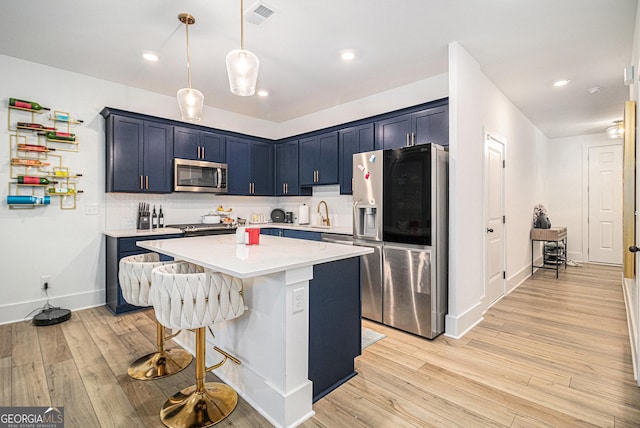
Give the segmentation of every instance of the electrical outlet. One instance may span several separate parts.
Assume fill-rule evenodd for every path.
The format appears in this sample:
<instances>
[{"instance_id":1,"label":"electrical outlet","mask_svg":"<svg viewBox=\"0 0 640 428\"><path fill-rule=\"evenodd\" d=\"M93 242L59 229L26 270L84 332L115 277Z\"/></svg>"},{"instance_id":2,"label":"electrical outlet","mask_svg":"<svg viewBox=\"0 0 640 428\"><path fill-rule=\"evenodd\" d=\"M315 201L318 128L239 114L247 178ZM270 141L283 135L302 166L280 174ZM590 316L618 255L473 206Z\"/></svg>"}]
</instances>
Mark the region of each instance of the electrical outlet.
<instances>
[{"instance_id":1,"label":"electrical outlet","mask_svg":"<svg viewBox=\"0 0 640 428\"><path fill-rule=\"evenodd\" d=\"M300 312L304 310L304 288L298 288L293 290L293 300L292 313L295 313Z\"/></svg>"},{"instance_id":2,"label":"electrical outlet","mask_svg":"<svg viewBox=\"0 0 640 428\"><path fill-rule=\"evenodd\" d=\"M46 275L48 276L41 276L40 279L41 289L45 290L51 288L52 285L51 276Z\"/></svg>"}]
</instances>

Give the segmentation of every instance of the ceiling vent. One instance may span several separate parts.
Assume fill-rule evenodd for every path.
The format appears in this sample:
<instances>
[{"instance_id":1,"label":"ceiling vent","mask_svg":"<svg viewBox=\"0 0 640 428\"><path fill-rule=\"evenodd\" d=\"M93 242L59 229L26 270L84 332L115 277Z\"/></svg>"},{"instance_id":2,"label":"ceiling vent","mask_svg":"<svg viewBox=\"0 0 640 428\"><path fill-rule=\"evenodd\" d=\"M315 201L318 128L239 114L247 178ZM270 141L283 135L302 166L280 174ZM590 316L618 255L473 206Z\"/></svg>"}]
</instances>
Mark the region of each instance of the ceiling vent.
<instances>
[{"instance_id":1,"label":"ceiling vent","mask_svg":"<svg viewBox=\"0 0 640 428\"><path fill-rule=\"evenodd\" d=\"M260 0L255 3L244 12L244 16L245 20L252 24L259 25L261 24L269 18L275 13L275 10L262 1Z\"/></svg>"}]
</instances>

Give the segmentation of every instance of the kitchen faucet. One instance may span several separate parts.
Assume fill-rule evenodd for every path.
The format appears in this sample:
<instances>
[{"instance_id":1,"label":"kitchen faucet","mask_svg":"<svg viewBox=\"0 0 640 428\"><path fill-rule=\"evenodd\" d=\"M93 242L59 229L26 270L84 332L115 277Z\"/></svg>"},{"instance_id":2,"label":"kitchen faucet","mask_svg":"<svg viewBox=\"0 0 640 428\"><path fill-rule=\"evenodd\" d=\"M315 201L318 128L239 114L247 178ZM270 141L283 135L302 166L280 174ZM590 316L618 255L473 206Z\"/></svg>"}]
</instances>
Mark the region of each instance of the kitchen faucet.
<instances>
[{"instance_id":1,"label":"kitchen faucet","mask_svg":"<svg viewBox=\"0 0 640 428\"><path fill-rule=\"evenodd\" d=\"M321 216L323 225L327 226L331 226L330 221L328 213L328 207L327 203L323 200L321 200L318 205L317 211L320 216ZM322 216L321 212L320 207L323 203L324 204L326 217Z\"/></svg>"}]
</instances>

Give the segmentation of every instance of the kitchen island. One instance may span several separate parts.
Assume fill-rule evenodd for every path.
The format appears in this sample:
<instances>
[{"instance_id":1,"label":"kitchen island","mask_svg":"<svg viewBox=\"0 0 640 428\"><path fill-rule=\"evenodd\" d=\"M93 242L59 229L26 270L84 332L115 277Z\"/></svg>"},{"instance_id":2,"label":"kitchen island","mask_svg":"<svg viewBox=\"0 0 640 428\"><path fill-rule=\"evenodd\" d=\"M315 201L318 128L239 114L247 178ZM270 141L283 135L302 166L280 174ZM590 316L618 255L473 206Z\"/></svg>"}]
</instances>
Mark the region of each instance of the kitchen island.
<instances>
[{"instance_id":1,"label":"kitchen island","mask_svg":"<svg viewBox=\"0 0 640 428\"><path fill-rule=\"evenodd\" d=\"M236 243L235 235L210 236L146 241L137 243L140 247L244 279L244 293L247 312L240 318L213 326L215 338L208 340L239 358L243 362L239 366L229 362L216 370L215 374L231 386L251 405L274 425L280 427L296 426L312 416L313 385L309 379L310 311L310 283L313 279L315 266L344 261L372 252L370 248L268 236L260 236L260 245L248 246ZM327 317L360 317L359 299L349 310L326 307ZM194 351L194 338L192 332L182 332L177 340L187 349ZM207 365L213 365L220 357L210 350L207 354ZM358 337L357 343L335 344L338 348L360 346ZM330 351L320 356L329 362L335 357ZM336 283L340 283L340 270L335 270ZM359 297L359 283L357 283L355 291ZM345 372L344 381L351 376ZM329 304L326 299L321 305Z\"/></svg>"}]
</instances>

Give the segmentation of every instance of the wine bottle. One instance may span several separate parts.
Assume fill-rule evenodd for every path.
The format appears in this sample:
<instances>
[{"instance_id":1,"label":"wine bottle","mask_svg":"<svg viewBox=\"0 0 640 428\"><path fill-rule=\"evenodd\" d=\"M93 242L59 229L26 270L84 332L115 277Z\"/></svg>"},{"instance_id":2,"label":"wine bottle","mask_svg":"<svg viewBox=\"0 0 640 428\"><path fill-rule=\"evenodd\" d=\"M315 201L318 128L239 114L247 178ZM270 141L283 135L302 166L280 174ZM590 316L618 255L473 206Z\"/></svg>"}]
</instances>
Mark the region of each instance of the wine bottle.
<instances>
[{"instance_id":1,"label":"wine bottle","mask_svg":"<svg viewBox=\"0 0 640 428\"><path fill-rule=\"evenodd\" d=\"M78 193L83 193L83 191L81 190L77 190L73 188L61 187L53 187L48 189L48 193L50 194L63 195L70 195Z\"/></svg>"},{"instance_id":2,"label":"wine bottle","mask_svg":"<svg viewBox=\"0 0 640 428\"><path fill-rule=\"evenodd\" d=\"M76 138L75 134L57 131L50 131L45 133L47 139L52 140L74 141L76 140Z\"/></svg>"},{"instance_id":3,"label":"wine bottle","mask_svg":"<svg viewBox=\"0 0 640 428\"><path fill-rule=\"evenodd\" d=\"M152 228L154 228L154 229L158 227L158 214L157 216L155 205L153 206L152 219Z\"/></svg>"},{"instance_id":4,"label":"wine bottle","mask_svg":"<svg viewBox=\"0 0 640 428\"><path fill-rule=\"evenodd\" d=\"M162 206L160 205L158 220L158 227L163 228L165 227L164 222L164 217L162 209Z\"/></svg>"},{"instance_id":5,"label":"wine bottle","mask_svg":"<svg viewBox=\"0 0 640 428\"><path fill-rule=\"evenodd\" d=\"M18 150L27 151L42 152L55 151L55 148L49 148L45 146L29 144L24 144L20 143L16 146Z\"/></svg>"},{"instance_id":6,"label":"wine bottle","mask_svg":"<svg viewBox=\"0 0 640 428\"><path fill-rule=\"evenodd\" d=\"M7 205L46 205L50 204L50 196L38 196L16 195L7 195Z\"/></svg>"},{"instance_id":7,"label":"wine bottle","mask_svg":"<svg viewBox=\"0 0 640 428\"><path fill-rule=\"evenodd\" d=\"M15 98L9 98L9 105L15 107L37 111L44 110L50 111L50 108L44 107L39 104L35 102L17 99Z\"/></svg>"},{"instance_id":8,"label":"wine bottle","mask_svg":"<svg viewBox=\"0 0 640 428\"><path fill-rule=\"evenodd\" d=\"M19 184L32 184L39 185L37 184L43 185L54 184L58 182L56 181L52 181L45 177L33 176L27 176L19 175L17 178Z\"/></svg>"},{"instance_id":9,"label":"wine bottle","mask_svg":"<svg viewBox=\"0 0 640 428\"><path fill-rule=\"evenodd\" d=\"M30 129L34 130L51 131L56 131L56 128L52 127L47 127L41 124L37 123L21 122L17 122L17 127L20 128Z\"/></svg>"},{"instance_id":10,"label":"wine bottle","mask_svg":"<svg viewBox=\"0 0 640 428\"><path fill-rule=\"evenodd\" d=\"M28 159L16 158L12 158L11 160L11 164L13 165L24 166L38 166L36 167L45 166L49 166L50 164L51 163L41 161L36 159Z\"/></svg>"}]
</instances>

